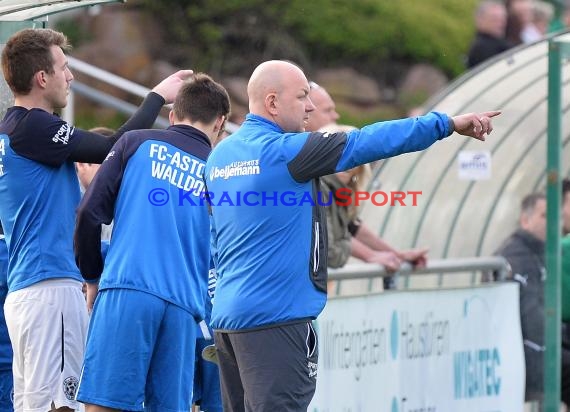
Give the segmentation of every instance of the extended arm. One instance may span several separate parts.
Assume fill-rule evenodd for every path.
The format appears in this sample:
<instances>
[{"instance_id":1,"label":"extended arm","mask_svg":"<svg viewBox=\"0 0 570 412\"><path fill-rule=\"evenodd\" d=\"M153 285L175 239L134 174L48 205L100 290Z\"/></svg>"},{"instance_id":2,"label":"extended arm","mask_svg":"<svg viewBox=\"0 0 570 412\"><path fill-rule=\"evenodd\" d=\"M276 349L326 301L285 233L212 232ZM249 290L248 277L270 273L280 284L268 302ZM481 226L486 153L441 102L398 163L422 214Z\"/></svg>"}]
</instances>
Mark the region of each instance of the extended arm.
<instances>
[{"instance_id":1,"label":"extended arm","mask_svg":"<svg viewBox=\"0 0 570 412\"><path fill-rule=\"evenodd\" d=\"M193 72L190 70L181 70L168 77L152 89L139 108L128 121L119 128L117 132L110 137L103 136L76 128L75 133L80 135L79 141L71 153L69 159L73 161L88 163L102 163L105 158L112 147L123 134L130 130L151 128L162 107L165 103L171 103L185 80L189 78Z\"/></svg>"},{"instance_id":2,"label":"extended arm","mask_svg":"<svg viewBox=\"0 0 570 412\"><path fill-rule=\"evenodd\" d=\"M495 111L476 114L472 113L451 117L441 113L433 112L423 116L375 123L347 133L310 133L304 142L299 143L298 139L291 139L285 144L286 154L290 159L288 166L290 172L295 181L304 182L317 177L352 168L358 165L407 153L426 149L435 142L455 132L481 140L492 131L491 118L501 113Z\"/></svg>"}]
</instances>

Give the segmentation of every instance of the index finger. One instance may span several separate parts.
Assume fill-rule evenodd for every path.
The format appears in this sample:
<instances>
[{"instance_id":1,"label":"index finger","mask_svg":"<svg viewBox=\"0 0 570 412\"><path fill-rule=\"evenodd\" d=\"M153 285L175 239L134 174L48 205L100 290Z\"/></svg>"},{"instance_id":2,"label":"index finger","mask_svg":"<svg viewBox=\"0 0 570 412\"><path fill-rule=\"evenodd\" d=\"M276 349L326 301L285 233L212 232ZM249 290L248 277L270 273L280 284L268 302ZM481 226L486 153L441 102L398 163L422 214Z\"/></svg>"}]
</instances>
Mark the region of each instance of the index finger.
<instances>
[{"instance_id":1,"label":"index finger","mask_svg":"<svg viewBox=\"0 0 570 412\"><path fill-rule=\"evenodd\" d=\"M494 111L489 111L480 113L480 117L484 116L489 117L494 117L500 115L502 112L498 110Z\"/></svg>"}]
</instances>

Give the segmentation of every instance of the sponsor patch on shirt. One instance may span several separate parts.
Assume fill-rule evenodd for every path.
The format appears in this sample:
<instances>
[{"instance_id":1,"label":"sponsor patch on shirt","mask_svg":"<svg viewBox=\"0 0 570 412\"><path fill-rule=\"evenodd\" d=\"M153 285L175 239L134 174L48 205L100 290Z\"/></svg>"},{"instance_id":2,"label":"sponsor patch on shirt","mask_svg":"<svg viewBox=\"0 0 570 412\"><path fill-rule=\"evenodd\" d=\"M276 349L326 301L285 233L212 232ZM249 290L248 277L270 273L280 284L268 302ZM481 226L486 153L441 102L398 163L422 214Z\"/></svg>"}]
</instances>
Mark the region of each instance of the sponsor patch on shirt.
<instances>
[{"instance_id":1,"label":"sponsor patch on shirt","mask_svg":"<svg viewBox=\"0 0 570 412\"><path fill-rule=\"evenodd\" d=\"M64 123L59 129L55 135L53 136L52 141L55 143L62 143L66 145L68 144L70 136L73 132L75 128L75 127L68 124L68 123Z\"/></svg>"},{"instance_id":2,"label":"sponsor patch on shirt","mask_svg":"<svg viewBox=\"0 0 570 412\"><path fill-rule=\"evenodd\" d=\"M212 181L217 178L221 178L226 180L232 177L243 176L256 175L260 175L260 170L259 159L252 160L242 161L237 161L223 167L219 168L215 166L211 169L209 177L211 182Z\"/></svg>"}]
</instances>

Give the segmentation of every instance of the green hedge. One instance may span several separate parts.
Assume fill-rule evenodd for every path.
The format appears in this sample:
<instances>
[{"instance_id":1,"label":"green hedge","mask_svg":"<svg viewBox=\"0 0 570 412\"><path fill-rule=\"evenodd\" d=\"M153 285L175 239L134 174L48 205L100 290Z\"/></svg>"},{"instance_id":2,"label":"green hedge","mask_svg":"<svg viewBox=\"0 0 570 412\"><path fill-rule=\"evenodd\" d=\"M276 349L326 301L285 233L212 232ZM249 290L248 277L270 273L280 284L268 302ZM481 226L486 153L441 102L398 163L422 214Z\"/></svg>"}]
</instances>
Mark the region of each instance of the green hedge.
<instances>
[{"instance_id":1,"label":"green hedge","mask_svg":"<svg viewBox=\"0 0 570 412\"><path fill-rule=\"evenodd\" d=\"M193 66L203 70L220 72L224 74L245 69L245 60L249 71L252 64L268 58L290 58L308 66L315 64L331 66L345 64L348 58L351 66L361 66L368 72L386 61L395 60L410 62L432 62L453 77L464 70L464 57L474 33L473 14L478 0L277 0L269 2L264 0L139 0L135 4L148 10L161 19L169 35L169 41L181 50L174 56L182 61L186 56Z\"/></svg>"}]
</instances>

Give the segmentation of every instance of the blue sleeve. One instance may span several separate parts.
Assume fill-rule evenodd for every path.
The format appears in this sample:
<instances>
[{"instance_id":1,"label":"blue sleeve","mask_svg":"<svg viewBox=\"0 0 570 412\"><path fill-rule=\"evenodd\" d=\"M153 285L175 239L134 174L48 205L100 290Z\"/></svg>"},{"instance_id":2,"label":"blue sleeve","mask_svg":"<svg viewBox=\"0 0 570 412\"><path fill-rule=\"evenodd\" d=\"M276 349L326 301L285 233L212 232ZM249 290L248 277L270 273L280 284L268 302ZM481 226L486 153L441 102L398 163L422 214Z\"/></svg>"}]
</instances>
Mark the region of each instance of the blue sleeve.
<instances>
[{"instance_id":1,"label":"blue sleeve","mask_svg":"<svg viewBox=\"0 0 570 412\"><path fill-rule=\"evenodd\" d=\"M63 120L57 116L40 109L31 109L10 134L10 144L13 150L20 155L43 164L54 167L60 166L67 160L74 149L81 139L81 134L78 129Z\"/></svg>"},{"instance_id":2,"label":"blue sleeve","mask_svg":"<svg viewBox=\"0 0 570 412\"><path fill-rule=\"evenodd\" d=\"M40 109L31 109L10 134L10 144L14 151L20 155L43 164L54 167L59 167L68 160L91 163L102 163L110 149L125 132L135 129L142 129L151 127L165 102L163 97L151 91L136 112L116 133L109 137L104 136L77 128L55 115Z\"/></svg>"},{"instance_id":3,"label":"blue sleeve","mask_svg":"<svg viewBox=\"0 0 570 412\"><path fill-rule=\"evenodd\" d=\"M336 167L336 171L348 170L361 164L396 156L400 154L424 150L437 141L449 136L453 131L450 118L444 113L432 112L424 116L375 123L347 133L347 139L345 147Z\"/></svg>"},{"instance_id":4,"label":"blue sleeve","mask_svg":"<svg viewBox=\"0 0 570 412\"><path fill-rule=\"evenodd\" d=\"M441 113L433 112L423 116L375 123L347 133L311 133L289 134L284 137L282 147L291 176L298 182L305 182L317 177L335 173L339 171L347 170L359 165L409 152L422 150L452 133L451 120L447 115Z\"/></svg>"},{"instance_id":5,"label":"blue sleeve","mask_svg":"<svg viewBox=\"0 0 570 412\"><path fill-rule=\"evenodd\" d=\"M144 129L151 127L165 102L161 96L154 92L150 92L146 97L140 107L127 122L120 127L112 136L107 137L78 129L77 133L83 135L68 158L72 161L90 163L101 163L105 158L112 147L124 133L131 130Z\"/></svg>"}]
</instances>

